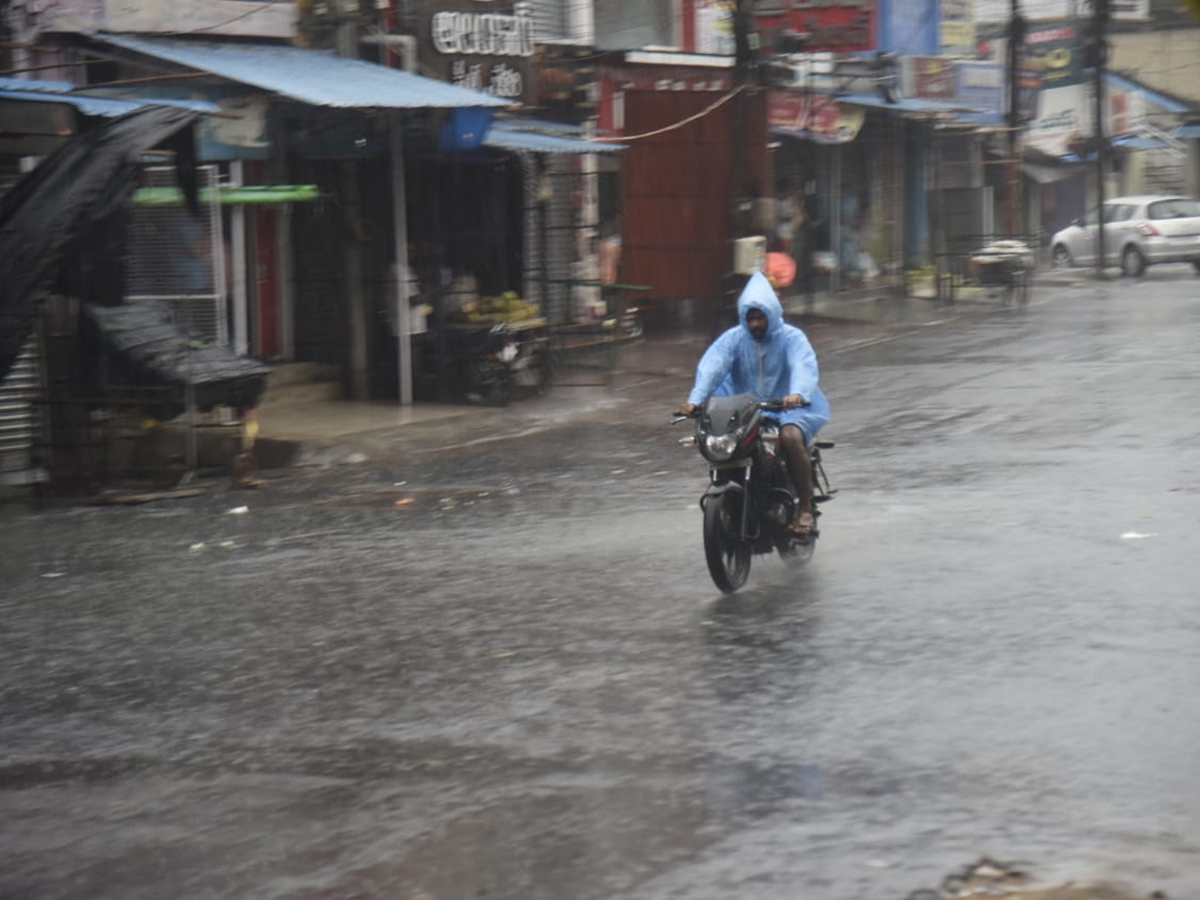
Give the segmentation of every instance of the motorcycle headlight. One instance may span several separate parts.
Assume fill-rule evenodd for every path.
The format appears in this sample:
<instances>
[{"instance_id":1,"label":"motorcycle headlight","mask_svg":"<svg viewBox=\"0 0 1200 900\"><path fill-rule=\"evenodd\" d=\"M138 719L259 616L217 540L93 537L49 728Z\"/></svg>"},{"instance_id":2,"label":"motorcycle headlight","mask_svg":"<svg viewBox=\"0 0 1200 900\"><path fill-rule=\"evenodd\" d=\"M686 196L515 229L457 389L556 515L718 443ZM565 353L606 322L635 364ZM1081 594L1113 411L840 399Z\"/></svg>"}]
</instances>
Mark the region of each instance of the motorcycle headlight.
<instances>
[{"instance_id":1,"label":"motorcycle headlight","mask_svg":"<svg viewBox=\"0 0 1200 900\"><path fill-rule=\"evenodd\" d=\"M705 438L705 448L706 454L710 459L721 461L729 459L737 448L738 438L736 434L726 434L721 436L710 435Z\"/></svg>"}]
</instances>

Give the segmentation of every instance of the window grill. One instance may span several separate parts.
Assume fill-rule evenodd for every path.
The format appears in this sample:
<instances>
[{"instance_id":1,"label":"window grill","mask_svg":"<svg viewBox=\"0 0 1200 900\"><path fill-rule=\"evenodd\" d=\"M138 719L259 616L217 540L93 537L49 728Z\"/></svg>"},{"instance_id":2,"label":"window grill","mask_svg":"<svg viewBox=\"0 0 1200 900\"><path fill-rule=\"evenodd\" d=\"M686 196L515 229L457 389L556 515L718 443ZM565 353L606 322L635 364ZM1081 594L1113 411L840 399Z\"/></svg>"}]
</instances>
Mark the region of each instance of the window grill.
<instances>
[{"instance_id":1,"label":"window grill","mask_svg":"<svg viewBox=\"0 0 1200 900\"><path fill-rule=\"evenodd\" d=\"M228 340L228 325L225 313L223 237L218 192L218 173L215 166L204 166L197 169L198 183L201 194L201 215L197 220L185 206L135 206L131 215L126 298L132 300L148 300L169 304L180 332L192 339L223 346ZM156 166L143 169L142 185L149 187L174 187L175 179L173 168Z\"/></svg>"}]
</instances>

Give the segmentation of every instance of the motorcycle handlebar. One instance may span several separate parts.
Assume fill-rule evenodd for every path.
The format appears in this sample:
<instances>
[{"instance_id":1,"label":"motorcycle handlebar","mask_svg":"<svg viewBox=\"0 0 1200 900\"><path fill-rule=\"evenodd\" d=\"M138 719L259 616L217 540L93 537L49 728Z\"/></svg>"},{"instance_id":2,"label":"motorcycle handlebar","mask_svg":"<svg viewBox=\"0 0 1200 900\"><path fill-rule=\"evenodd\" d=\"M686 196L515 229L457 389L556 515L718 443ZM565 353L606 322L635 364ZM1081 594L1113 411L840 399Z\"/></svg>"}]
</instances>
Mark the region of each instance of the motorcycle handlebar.
<instances>
[{"instance_id":1,"label":"motorcycle handlebar","mask_svg":"<svg viewBox=\"0 0 1200 900\"><path fill-rule=\"evenodd\" d=\"M765 411L770 411L777 412L785 410L783 399L773 399L769 400L760 401L756 404L758 409ZM692 413L688 414L681 411L675 411L673 415L672 424L676 424L691 419L698 418L702 412L702 407L698 406ZM804 400L797 408L809 407L811 404L808 400Z\"/></svg>"}]
</instances>

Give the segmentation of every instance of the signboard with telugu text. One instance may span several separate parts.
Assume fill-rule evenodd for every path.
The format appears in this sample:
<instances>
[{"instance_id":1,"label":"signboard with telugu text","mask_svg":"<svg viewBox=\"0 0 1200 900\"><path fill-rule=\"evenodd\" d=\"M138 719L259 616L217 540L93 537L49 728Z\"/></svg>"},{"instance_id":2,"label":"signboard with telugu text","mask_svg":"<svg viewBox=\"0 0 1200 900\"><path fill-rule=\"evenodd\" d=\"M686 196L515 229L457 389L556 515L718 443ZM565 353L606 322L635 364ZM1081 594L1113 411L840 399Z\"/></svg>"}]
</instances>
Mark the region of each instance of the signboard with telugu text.
<instances>
[{"instance_id":1,"label":"signboard with telugu text","mask_svg":"<svg viewBox=\"0 0 1200 900\"><path fill-rule=\"evenodd\" d=\"M525 2L491 2L482 5L461 0L428 0L420 10L418 31L419 53L422 69L445 81L519 103L534 103L536 89L530 63L535 51L535 29L532 5Z\"/></svg>"}]
</instances>

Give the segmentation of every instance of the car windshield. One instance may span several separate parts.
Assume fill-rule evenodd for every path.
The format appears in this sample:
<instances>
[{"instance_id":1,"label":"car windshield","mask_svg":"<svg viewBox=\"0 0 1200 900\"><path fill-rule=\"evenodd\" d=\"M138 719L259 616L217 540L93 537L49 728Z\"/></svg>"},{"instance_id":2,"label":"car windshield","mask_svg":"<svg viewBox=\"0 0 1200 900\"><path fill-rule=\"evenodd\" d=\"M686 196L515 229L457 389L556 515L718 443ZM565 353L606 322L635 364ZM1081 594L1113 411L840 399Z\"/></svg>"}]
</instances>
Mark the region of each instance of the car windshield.
<instances>
[{"instance_id":1,"label":"car windshield","mask_svg":"<svg viewBox=\"0 0 1200 900\"><path fill-rule=\"evenodd\" d=\"M1149 218L1157 220L1180 218L1200 217L1200 202L1180 198L1154 202L1149 205Z\"/></svg>"}]
</instances>

